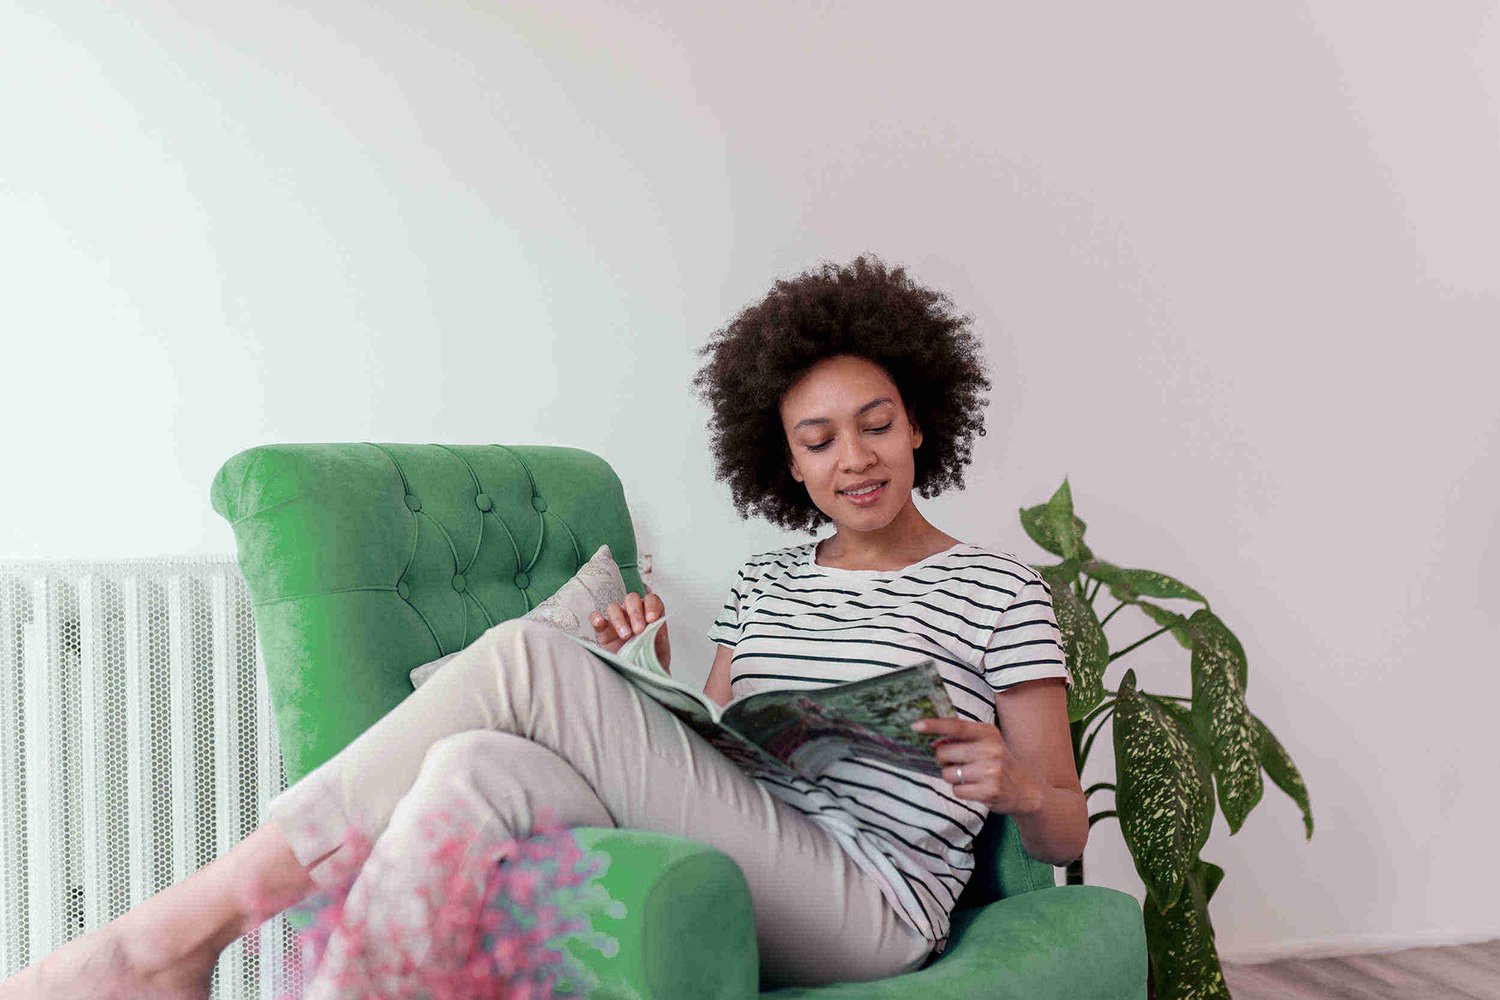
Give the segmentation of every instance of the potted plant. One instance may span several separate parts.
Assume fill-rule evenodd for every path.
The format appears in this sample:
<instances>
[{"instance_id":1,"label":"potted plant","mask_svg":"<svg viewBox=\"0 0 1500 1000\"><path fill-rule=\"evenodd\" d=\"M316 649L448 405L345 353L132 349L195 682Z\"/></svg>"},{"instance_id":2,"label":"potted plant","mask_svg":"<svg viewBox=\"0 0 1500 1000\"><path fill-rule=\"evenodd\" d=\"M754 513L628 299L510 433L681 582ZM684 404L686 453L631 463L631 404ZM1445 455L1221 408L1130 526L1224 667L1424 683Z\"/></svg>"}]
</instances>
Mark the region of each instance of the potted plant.
<instances>
[{"instance_id":1,"label":"potted plant","mask_svg":"<svg viewBox=\"0 0 1500 1000\"><path fill-rule=\"evenodd\" d=\"M1229 997L1216 950L1208 905L1225 872L1198 855L1209 835L1217 803L1234 835L1263 795L1262 771L1301 808L1307 839L1314 829L1306 786L1285 748L1246 704L1247 663L1242 645L1196 589L1155 570L1123 568L1097 558L1084 542L1085 523L1075 515L1067 478L1047 503L1019 510L1027 536L1062 561L1035 568L1049 585L1073 683L1069 691L1068 712L1076 762L1080 776L1103 723L1112 716L1117 781L1100 781L1085 789L1086 798L1104 790L1114 793L1115 808L1091 813L1088 825L1115 816L1147 894L1143 907L1148 949L1151 996L1169 1000ZM1191 696L1159 695L1138 689L1134 670L1126 669L1113 689L1106 686L1104 672L1118 659L1167 632L1190 652ZM1111 650L1103 627L1126 606L1134 606L1160 626L1156 631L1118 650ZM1145 598L1191 601L1203 605L1185 617ZM1118 604L1100 619L1094 604L1103 587ZM1067 867L1067 884L1084 883L1081 857Z\"/></svg>"}]
</instances>

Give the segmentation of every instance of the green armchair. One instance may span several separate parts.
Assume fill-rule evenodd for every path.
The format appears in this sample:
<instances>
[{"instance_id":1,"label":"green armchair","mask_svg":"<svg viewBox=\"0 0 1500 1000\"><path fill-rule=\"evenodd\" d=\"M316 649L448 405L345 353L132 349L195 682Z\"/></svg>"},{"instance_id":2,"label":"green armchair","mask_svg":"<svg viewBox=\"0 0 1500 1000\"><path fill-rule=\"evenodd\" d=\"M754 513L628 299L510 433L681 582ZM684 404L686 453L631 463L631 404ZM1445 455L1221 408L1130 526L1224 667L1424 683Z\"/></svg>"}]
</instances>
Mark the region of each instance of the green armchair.
<instances>
[{"instance_id":1,"label":"green armchair","mask_svg":"<svg viewBox=\"0 0 1500 1000\"><path fill-rule=\"evenodd\" d=\"M466 646L493 624L523 614L569 579L600 544L609 543L630 590L642 591L632 525L620 480L605 460L584 450L547 446L362 444L273 445L241 451L222 466L212 483L212 507L231 523L253 606L288 778L294 784L411 693L411 668ZM976 842L977 873L957 903L947 952L916 972L882 981L758 992L758 957L748 887L728 855L690 839L630 829L575 829L582 850L610 859L599 885L620 905L589 914L594 928L617 942L607 953L584 940L567 942L564 949L594 980L591 997L707 1000L962 997L1076 1000L1140 1000L1146 996L1147 956L1141 908L1128 894L1097 886L1054 886L1052 866L1029 858L1009 817L994 814Z\"/></svg>"}]
</instances>

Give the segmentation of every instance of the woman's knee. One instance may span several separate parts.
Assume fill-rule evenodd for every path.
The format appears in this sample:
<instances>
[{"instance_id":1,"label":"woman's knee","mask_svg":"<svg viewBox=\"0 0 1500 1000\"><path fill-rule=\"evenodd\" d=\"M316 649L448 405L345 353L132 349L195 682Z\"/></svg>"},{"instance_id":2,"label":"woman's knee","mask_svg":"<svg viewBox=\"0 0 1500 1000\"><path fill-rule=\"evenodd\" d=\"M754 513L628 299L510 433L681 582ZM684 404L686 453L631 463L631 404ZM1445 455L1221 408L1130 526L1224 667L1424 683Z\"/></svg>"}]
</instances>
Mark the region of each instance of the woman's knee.
<instances>
[{"instance_id":1,"label":"woman's knee","mask_svg":"<svg viewBox=\"0 0 1500 1000\"><path fill-rule=\"evenodd\" d=\"M421 768L422 772L432 775L452 776L471 773L477 768L489 767L513 748L513 741L528 742L522 737L493 730L475 729L451 734L435 741L426 751Z\"/></svg>"},{"instance_id":2,"label":"woman's knee","mask_svg":"<svg viewBox=\"0 0 1500 1000\"><path fill-rule=\"evenodd\" d=\"M567 633L531 619L511 619L489 629L465 654L443 669L453 673L451 693L461 698L473 696L489 697L498 691L506 712L518 719L529 716L528 707L539 702L552 705L590 696L597 685L579 682L594 672L611 675L614 671Z\"/></svg>"},{"instance_id":3,"label":"woman's knee","mask_svg":"<svg viewBox=\"0 0 1500 1000\"><path fill-rule=\"evenodd\" d=\"M504 634L529 631L538 628L546 628L550 627L535 619L522 616L518 616L501 621L486 631L489 633Z\"/></svg>"},{"instance_id":4,"label":"woman's knee","mask_svg":"<svg viewBox=\"0 0 1500 1000\"><path fill-rule=\"evenodd\" d=\"M439 739L428 748L421 769L431 775L452 778L469 778L473 776L524 775L534 771L545 771L557 762L557 755L553 750L521 734L489 729L476 729L454 733Z\"/></svg>"},{"instance_id":5,"label":"woman's knee","mask_svg":"<svg viewBox=\"0 0 1500 1000\"><path fill-rule=\"evenodd\" d=\"M567 633L556 625L530 617L519 616L504 620L491 627L488 631L502 633L525 633L543 637L560 638L564 637Z\"/></svg>"},{"instance_id":6,"label":"woman's knee","mask_svg":"<svg viewBox=\"0 0 1500 1000\"><path fill-rule=\"evenodd\" d=\"M519 646L526 650L555 648L566 650L579 648L570 636L556 627L531 618L519 617L505 620L487 630L481 638L503 656L505 652ZM543 657L548 660L554 657Z\"/></svg>"},{"instance_id":7,"label":"woman's knee","mask_svg":"<svg viewBox=\"0 0 1500 1000\"><path fill-rule=\"evenodd\" d=\"M524 671L545 670L557 657L550 650L557 643L572 643L565 635L556 629L533 619L523 618L512 618L499 623L485 631L466 651L464 661L469 673L487 678L497 670L502 679ZM543 650L549 651L544 655L533 655Z\"/></svg>"},{"instance_id":8,"label":"woman's knee","mask_svg":"<svg viewBox=\"0 0 1500 1000\"><path fill-rule=\"evenodd\" d=\"M545 824L612 826L614 821L592 787L555 751L522 735L494 730L471 730L444 736L427 749L417 784L417 796L427 802L452 801L456 792L467 800L488 802L489 808L502 812L512 826L524 819L527 827L538 820Z\"/></svg>"}]
</instances>

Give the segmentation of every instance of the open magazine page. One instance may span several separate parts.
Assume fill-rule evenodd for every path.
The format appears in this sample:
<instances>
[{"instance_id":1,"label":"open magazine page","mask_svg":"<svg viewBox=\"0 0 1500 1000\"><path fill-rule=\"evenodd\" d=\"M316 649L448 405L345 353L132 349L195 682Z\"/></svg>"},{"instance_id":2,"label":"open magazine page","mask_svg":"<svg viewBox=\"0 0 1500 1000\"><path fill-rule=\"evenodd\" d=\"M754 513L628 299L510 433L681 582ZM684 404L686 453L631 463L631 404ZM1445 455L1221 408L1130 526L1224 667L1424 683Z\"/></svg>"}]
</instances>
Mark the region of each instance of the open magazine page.
<instances>
[{"instance_id":1,"label":"open magazine page","mask_svg":"<svg viewBox=\"0 0 1500 1000\"><path fill-rule=\"evenodd\" d=\"M685 712L716 725L720 710L706 695L673 677L662 667L655 654L655 636L670 616L664 616L645 626L642 633L628 640L615 652L611 653L596 643L571 635L571 639L611 666L653 698L680 713Z\"/></svg>"},{"instance_id":2,"label":"open magazine page","mask_svg":"<svg viewBox=\"0 0 1500 1000\"><path fill-rule=\"evenodd\" d=\"M703 724L678 713L680 718L733 763L750 776L795 774L795 769L724 725L712 723Z\"/></svg>"},{"instance_id":3,"label":"open magazine page","mask_svg":"<svg viewBox=\"0 0 1500 1000\"><path fill-rule=\"evenodd\" d=\"M933 755L937 736L912 732L909 724L919 718L953 715L951 703L933 661L927 660L913 666L858 681L809 690L765 692L731 704L723 714L724 723L809 780L816 779L833 761L854 757L878 761L897 768L939 777L941 770Z\"/></svg>"},{"instance_id":4,"label":"open magazine page","mask_svg":"<svg viewBox=\"0 0 1500 1000\"><path fill-rule=\"evenodd\" d=\"M720 724L720 707L701 692L672 677L661 665L655 654L655 636L669 616L663 616L645 627L641 633L628 640L613 654L597 644L574 636L570 637L610 665L645 694L661 704L748 773L794 773L791 767Z\"/></svg>"},{"instance_id":5,"label":"open magazine page","mask_svg":"<svg viewBox=\"0 0 1500 1000\"><path fill-rule=\"evenodd\" d=\"M655 637L669 616L662 616L611 653L592 641L569 636L674 714L749 774L795 774L814 781L835 760L858 757L933 776L941 774L933 750L937 737L910 731L909 724L918 718L953 715L952 707L933 660L853 682L814 689L764 691L730 702L723 710L702 692L672 677L655 657Z\"/></svg>"}]
</instances>

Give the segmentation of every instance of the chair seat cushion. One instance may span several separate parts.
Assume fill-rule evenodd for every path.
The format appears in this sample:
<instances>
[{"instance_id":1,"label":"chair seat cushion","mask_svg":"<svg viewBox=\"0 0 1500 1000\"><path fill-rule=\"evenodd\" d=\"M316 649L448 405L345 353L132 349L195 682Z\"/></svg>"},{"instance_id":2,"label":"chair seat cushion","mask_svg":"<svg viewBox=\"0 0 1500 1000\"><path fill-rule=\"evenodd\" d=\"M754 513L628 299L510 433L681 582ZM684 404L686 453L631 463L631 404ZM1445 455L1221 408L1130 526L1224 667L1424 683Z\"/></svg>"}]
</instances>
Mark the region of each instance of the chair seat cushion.
<instances>
[{"instance_id":1,"label":"chair seat cushion","mask_svg":"<svg viewBox=\"0 0 1500 1000\"><path fill-rule=\"evenodd\" d=\"M1142 1000L1146 997L1147 953L1141 905L1130 895L1102 886L1070 885L1024 893L976 909L954 912L948 949L928 966L912 973L875 982L837 984L815 988L790 988L759 994L777 1000L890 1000L940 997L951 1000Z\"/></svg>"}]
</instances>

